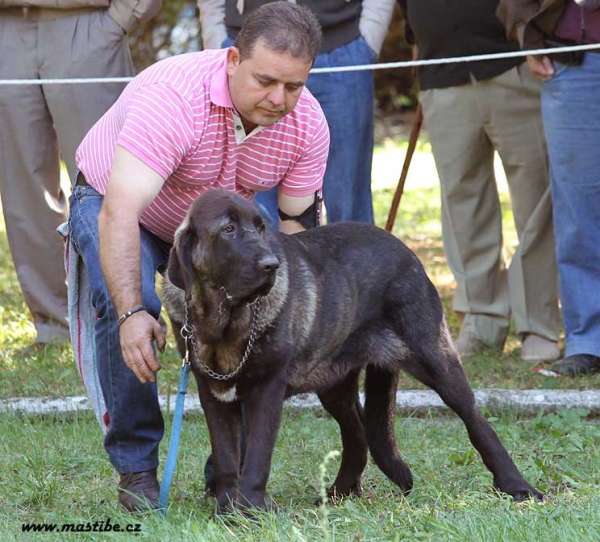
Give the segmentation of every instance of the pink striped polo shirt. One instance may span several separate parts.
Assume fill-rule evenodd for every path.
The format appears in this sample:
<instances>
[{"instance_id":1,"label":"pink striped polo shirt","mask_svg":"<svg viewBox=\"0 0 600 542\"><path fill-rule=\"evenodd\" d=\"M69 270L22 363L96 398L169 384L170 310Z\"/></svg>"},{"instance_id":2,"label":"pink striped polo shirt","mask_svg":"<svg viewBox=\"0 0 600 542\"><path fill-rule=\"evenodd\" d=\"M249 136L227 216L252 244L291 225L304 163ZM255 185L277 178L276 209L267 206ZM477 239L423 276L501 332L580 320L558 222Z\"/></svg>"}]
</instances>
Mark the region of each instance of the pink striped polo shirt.
<instances>
[{"instance_id":1,"label":"pink striped polo shirt","mask_svg":"<svg viewBox=\"0 0 600 542\"><path fill-rule=\"evenodd\" d=\"M321 189L329 148L329 132L325 118L316 100L305 87L294 110L271 126L257 129L246 137L230 96L226 68L226 50L208 50L203 52L183 54L160 61L145 70L129 83L117 101L87 134L77 151L77 164L89 184L101 193L105 193L117 145L122 146L158 173L165 181L161 191L141 216L141 224L165 241L172 242L175 230L183 220L190 204L202 192L215 188L233 191L250 200L256 191L264 191L278 185L284 194L301 197Z\"/></svg>"}]
</instances>

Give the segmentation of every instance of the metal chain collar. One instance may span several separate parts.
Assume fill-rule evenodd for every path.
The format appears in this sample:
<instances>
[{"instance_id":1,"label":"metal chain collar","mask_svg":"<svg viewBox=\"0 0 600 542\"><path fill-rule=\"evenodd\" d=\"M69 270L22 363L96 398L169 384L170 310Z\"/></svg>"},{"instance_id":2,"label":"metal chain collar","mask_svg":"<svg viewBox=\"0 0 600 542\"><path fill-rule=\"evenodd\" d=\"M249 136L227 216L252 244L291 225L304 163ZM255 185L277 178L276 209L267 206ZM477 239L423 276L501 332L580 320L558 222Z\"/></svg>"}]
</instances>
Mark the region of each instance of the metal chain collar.
<instances>
[{"instance_id":1,"label":"metal chain collar","mask_svg":"<svg viewBox=\"0 0 600 542\"><path fill-rule=\"evenodd\" d=\"M189 320L188 303L185 304L185 319L184 324L181 330L181 335L186 344L186 354L183 363L190 364L188 344L191 344L193 352L199 367L207 376L219 381L226 381L235 377L246 363L253 348L256 337L258 315L260 307L260 298L257 298L253 304L251 328L247 346L241 361L237 368L233 371L227 374L218 373L213 370L200 358L195 337L195 327Z\"/></svg>"}]
</instances>

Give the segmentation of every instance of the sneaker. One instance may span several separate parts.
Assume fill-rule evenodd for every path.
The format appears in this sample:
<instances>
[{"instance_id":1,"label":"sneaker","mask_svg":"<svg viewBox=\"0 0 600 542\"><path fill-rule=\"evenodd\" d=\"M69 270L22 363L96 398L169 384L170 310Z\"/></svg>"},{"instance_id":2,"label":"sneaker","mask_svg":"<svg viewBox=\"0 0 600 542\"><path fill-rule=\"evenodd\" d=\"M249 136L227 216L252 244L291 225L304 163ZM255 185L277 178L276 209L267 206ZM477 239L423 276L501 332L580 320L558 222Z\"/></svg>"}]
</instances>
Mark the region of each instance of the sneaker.
<instances>
[{"instance_id":1,"label":"sneaker","mask_svg":"<svg viewBox=\"0 0 600 542\"><path fill-rule=\"evenodd\" d=\"M523 361L532 362L553 361L560 358L560 351L557 342L549 340L534 334L527 334L522 342L521 354L521 358Z\"/></svg>"},{"instance_id":2,"label":"sneaker","mask_svg":"<svg viewBox=\"0 0 600 542\"><path fill-rule=\"evenodd\" d=\"M552 371L565 376L577 376L596 373L600 372L600 357L589 354L577 354L566 357L551 368Z\"/></svg>"},{"instance_id":3,"label":"sneaker","mask_svg":"<svg viewBox=\"0 0 600 542\"><path fill-rule=\"evenodd\" d=\"M135 512L155 510L158 508L160 487L156 474L156 469L148 471L125 474L121 475L118 489L120 505L126 510L131 512Z\"/></svg>"}]
</instances>

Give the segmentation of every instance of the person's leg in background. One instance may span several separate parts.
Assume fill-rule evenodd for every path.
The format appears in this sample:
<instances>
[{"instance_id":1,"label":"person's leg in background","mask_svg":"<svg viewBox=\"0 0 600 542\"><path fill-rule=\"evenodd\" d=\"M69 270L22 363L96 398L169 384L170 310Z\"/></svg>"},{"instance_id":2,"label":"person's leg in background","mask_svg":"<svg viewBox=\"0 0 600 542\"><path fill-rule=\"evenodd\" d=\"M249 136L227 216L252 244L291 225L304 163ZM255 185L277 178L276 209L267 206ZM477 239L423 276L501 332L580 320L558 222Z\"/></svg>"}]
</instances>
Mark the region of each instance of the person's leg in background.
<instances>
[{"instance_id":1,"label":"person's leg in background","mask_svg":"<svg viewBox=\"0 0 600 542\"><path fill-rule=\"evenodd\" d=\"M503 254L501 209L493 166L494 149L485 131L487 108L486 103L479 103L476 83L461 86L421 91L420 95L426 128L428 133L441 185L443 242L448 263L457 283L454 299L454 310L465 315L456 345L461 355L471 355L487 347L502 348L508 333L510 314L507 277Z\"/></svg>"},{"instance_id":2,"label":"person's leg in background","mask_svg":"<svg viewBox=\"0 0 600 542\"><path fill-rule=\"evenodd\" d=\"M553 360L560 358L560 351L557 344L560 328L560 315L558 305L558 273L555 261L555 245L552 220L552 208L546 147L541 116L540 83L530 72L526 64L521 64L491 79L477 83L478 88L489 101L491 116L487 132L502 161L509 185L511 204L519 243L509 265L508 278L511 312L515 325L515 330L522 340L521 356L523 360L534 362Z\"/></svg>"},{"instance_id":3,"label":"person's leg in background","mask_svg":"<svg viewBox=\"0 0 600 542\"><path fill-rule=\"evenodd\" d=\"M67 201L60 185L60 168L58 142L42 88L37 85L10 85L0 87L0 187L8 240L18 278L37 333L36 342L43 343L68 339L67 306L64 261L64 245L55 228L67 218ZM39 23L16 15L4 14L0 16L0 48L3 58L11 60L0 62L0 79L34 79L38 77Z\"/></svg>"},{"instance_id":4,"label":"person's leg in background","mask_svg":"<svg viewBox=\"0 0 600 542\"><path fill-rule=\"evenodd\" d=\"M330 151L324 180L323 193L327 222L352 221L374 223L371 189L371 175L374 140L374 76L372 70L311 74L307 82L307 87L320 103L330 128ZM376 54L369 47L363 38L359 38L330 52L318 55L314 67L321 68L371 64L376 61Z\"/></svg>"},{"instance_id":5,"label":"person's leg in background","mask_svg":"<svg viewBox=\"0 0 600 542\"><path fill-rule=\"evenodd\" d=\"M104 9L45 22L40 28L40 44L45 52L45 61L40 71L40 78L77 78L130 77L134 75L134 67L125 33ZM43 90L56 131L60 150L71 179L75 170L75 153L83 138L96 122L115 102L125 87L125 83L97 83L91 84L47 85Z\"/></svg>"},{"instance_id":6,"label":"person's leg in background","mask_svg":"<svg viewBox=\"0 0 600 542\"><path fill-rule=\"evenodd\" d=\"M371 173L374 139L374 79L372 70L361 71L313 74L308 77L307 87L319 102L326 117L330 130L330 151L324 180L323 193L327 222L352 221L373 223L373 210L371 192ZM313 68L322 68L370 64L375 61L376 56L362 37L317 57ZM256 193L255 200L271 219L274 225L278 225L277 204L277 189Z\"/></svg>"},{"instance_id":7,"label":"person's leg in background","mask_svg":"<svg viewBox=\"0 0 600 542\"><path fill-rule=\"evenodd\" d=\"M600 53L586 53L584 63L579 67L570 67L555 63L555 75L543 83L542 98L542 113L549 154L556 246L566 347L564 359L553 367L555 371L567 375L600 372L600 153L597 148L600 137L600 103L597 98L600 85Z\"/></svg>"}]
</instances>

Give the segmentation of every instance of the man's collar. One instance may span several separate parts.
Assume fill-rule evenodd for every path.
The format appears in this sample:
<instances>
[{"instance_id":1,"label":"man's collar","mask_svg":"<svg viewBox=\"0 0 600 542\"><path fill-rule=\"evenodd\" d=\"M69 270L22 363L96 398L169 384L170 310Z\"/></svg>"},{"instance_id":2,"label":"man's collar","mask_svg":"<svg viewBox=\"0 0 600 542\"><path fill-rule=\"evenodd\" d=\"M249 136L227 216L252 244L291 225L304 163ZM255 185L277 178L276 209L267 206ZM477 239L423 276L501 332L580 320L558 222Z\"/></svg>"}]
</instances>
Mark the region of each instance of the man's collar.
<instances>
[{"instance_id":1,"label":"man's collar","mask_svg":"<svg viewBox=\"0 0 600 542\"><path fill-rule=\"evenodd\" d=\"M259 133L266 128L263 126L256 126L250 133L246 133L246 131L244 127L241 119L234 109L231 113L234 124L234 130L236 141L238 144L242 142L249 137Z\"/></svg>"},{"instance_id":2,"label":"man's collar","mask_svg":"<svg viewBox=\"0 0 600 542\"><path fill-rule=\"evenodd\" d=\"M222 65L215 74L210 86L210 99L215 105L228 108L235 110L230 93L228 80L226 48L224 51Z\"/></svg>"}]
</instances>

